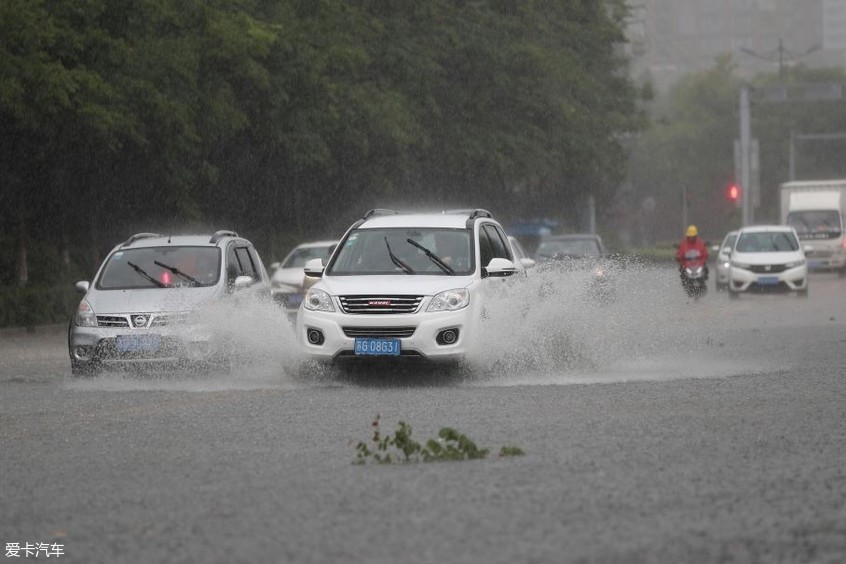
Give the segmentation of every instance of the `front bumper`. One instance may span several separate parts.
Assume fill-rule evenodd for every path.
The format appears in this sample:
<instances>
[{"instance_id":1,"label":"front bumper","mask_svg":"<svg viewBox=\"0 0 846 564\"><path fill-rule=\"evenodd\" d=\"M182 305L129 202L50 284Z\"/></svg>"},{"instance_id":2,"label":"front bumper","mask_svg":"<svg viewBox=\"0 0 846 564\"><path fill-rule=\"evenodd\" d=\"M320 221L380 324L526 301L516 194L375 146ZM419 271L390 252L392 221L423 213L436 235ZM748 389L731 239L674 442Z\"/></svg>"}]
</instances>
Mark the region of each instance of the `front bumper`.
<instances>
[{"instance_id":1,"label":"front bumper","mask_svg":"<svg viewBox=\"0 0 846 564\"><path fill-rule=\"evenodd\" d=\"M312 311L301 308L297 316L297 339L306 353L314 359L322 361L349 359L373 359L374 357L356 357L355 352L355 337L350 335L364 332L369 336L379 336L379 329L386 329L386 336L391 336L400 330L411 331L411 336L400 337L401 357L424 359L435 361L453 361L462 359L468 351L471 337L476 332L474 327L477 317L472 306L453 312L420 312L412 314L352 315L339 312ZM438 334L447 329L457 330L458 339L451 344L438 343ZM317 345L308 341L308 331L317 329L323 335L323 341Z\"/></svg>"},{"instance_id":2,"label":"front bumper","mask_svg":"<svg viewBox=\"0 0 846 564\"><path fill-rule=\"evenodd\" d=\"M733 266L729 268L729 291L736 293L758 291L758 292L803 291L808 288L808 273L807 264L776 273L758 273Z\"/></svg>"},{"instance_id":3,"label":"front bumper","mask_svg":"<svg viewBox=\"0 0 846 564\"><path fill-rule=\"evenodd\" d=\"M201 328L194 327L144 329L101 327L82 327L71 324L68 339L69 356L73 362L107 365L133 365L180 364L213 360L218 349L209 333ZM128 339L136 340L144 346L130 347L118 346L119 340Z\"/></svg>"}]
</instances>

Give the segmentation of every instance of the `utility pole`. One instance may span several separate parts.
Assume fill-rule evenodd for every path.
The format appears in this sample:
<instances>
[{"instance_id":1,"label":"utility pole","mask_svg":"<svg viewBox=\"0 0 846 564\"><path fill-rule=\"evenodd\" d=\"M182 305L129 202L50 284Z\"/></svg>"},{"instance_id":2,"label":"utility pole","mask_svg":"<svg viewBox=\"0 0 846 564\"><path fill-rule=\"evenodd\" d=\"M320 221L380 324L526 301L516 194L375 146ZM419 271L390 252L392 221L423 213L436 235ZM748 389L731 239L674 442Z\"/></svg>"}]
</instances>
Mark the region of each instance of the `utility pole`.
<instances>
[{"instance_id":1,"label":"utility pole","mask_svg":"<svg viewBox=\"0 0 846 564\"><path fill-rule=\"evenodd\" d=\"M752 225L753 221L753 209L751 187L751 179L750 156L751 132L749 90L749 86L745 84L741 87L740 98L740 131L741 183L742 226Z\"/></svg>"}]
</instances>

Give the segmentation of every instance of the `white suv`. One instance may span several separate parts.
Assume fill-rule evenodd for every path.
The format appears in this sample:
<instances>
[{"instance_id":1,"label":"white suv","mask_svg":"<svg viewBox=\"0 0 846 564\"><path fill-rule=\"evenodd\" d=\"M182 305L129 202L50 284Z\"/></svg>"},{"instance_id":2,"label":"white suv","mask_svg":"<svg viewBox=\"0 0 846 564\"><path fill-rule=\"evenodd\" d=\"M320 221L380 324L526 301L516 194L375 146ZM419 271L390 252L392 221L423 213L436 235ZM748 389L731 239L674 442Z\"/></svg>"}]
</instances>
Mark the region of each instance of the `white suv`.
<instances>
[{"instance_id":1,"label":"white suv","mask_svg":"<svg viewBox=\"0 0 846 564\"><path fill-rule=\"evenodd\" d=\"M166 236L150 233L138 233L114 248L101 265L92 284L87 281L77 282L76 287L84 295L69 325L68 344L73 376L92 375L105 365L142 365L225 360L218 347L226 344L216 342L216 328L204 327L195 314L203 307L235 294L270 298L270 281L264 266L252 244L231 231L219 231L211 236Z\"/></svg>"},{"instance_id":2,"label":"white suv","mask_svg":"<svg viewBox=\"0 0 846 564\"><path fill-rule=\"evenodd\" d=\"M326 265L320 258L306 264L305 275L322 278L308 290L297 319L297 337L312 358L327 361L349 358L406 357L453 361L463 359L484 312L492 278L506 277L525 270L514 258L504 230L485 210L423 214L401 214L388 210L372 210L348 229Z\"/></svg>"},{"instance_id":3,"label":"white suv","mask_svg":"<svg viewBox=\"0 0 846 564\"><path fill-rule=\"evenodd\" d=\"M728 285L729 297L736 298L743 292L785 292L794 291L801 296L808 296L808 271L805 254L796 233L792 227L779 225L770 226L752 226L741 228L729 255L730 263L728 274Z\"/></svg>"}]
</instances>

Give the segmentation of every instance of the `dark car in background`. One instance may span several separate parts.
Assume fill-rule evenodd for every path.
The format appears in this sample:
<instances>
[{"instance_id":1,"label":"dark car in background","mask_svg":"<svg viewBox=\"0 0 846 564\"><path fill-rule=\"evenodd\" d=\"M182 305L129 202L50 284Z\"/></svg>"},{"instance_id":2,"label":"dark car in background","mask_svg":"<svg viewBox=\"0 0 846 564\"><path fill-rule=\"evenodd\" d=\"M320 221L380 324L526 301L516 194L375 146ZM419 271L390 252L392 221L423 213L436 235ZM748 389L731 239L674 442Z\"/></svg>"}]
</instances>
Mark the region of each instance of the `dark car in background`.
<instances>
[{"instance_id":1,"label":"dark car in background","mask_svg":"<svg viewBox=\"0 0 846 564\"><path fill-rule=\"evenodd\" d=\"M541 270L554 270L574 277L587 275L584 289L589 298L602 302L611 301L616 297L616 285L613 274L620 264L610 256L600 236L595 234L567 234L546 236L542 239L535 254L535 259Z\"/></svg>"}]
</instances>

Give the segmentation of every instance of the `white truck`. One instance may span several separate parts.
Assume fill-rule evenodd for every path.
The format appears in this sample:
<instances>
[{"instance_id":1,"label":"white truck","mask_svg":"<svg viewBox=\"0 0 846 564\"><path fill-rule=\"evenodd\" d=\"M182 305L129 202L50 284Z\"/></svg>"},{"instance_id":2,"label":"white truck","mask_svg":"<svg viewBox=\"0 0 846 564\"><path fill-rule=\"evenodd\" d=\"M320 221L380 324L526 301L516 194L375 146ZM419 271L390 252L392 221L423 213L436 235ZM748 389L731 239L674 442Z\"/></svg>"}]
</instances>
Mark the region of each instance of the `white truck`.
<instances>
[{"instance_id":1,"label":"white truck","mask_svg":"<svg viewBox=\"0 0 846 564\"><path fill-rule=\"evenodd\" d=\"M846 214L846 179L842 180L808 181L793 181L782 184L780 193L781 223L794 227L806 251L809 270L837 270L840 276L846 276L846 237L844 237L844 218Z\"/></svg>"}]
</instances>

